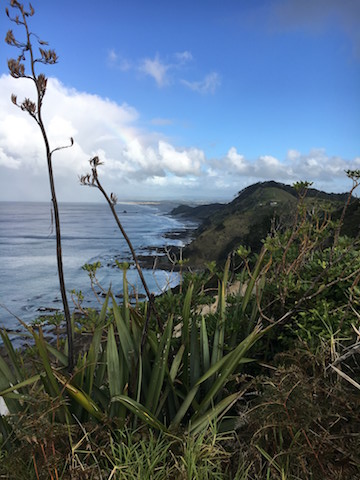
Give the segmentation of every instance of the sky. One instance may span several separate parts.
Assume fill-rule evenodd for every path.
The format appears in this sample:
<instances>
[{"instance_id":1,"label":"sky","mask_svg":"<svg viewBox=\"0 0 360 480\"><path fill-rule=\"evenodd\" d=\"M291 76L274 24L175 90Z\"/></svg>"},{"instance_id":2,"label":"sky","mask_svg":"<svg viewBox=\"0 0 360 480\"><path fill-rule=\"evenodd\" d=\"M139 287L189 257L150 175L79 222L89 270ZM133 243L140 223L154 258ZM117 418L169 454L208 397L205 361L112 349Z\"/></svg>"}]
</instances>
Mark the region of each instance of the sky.
<instances>
[{"instance_id":1,"label":"sky","mask_svg":"<svg viewBox=\"0 0 360 480\"><path fill-rule=\"evenodd\" d=\"M312 181L315 188L331 192L345 192L352 184L343 171L360 168L360 1L356 0L170 0L47 1L33 0L34 16L28 18L30 30L57 52L59 62L52 66L37 65L37 73L44 72L49 80L43 106L43 115L52 149L68 144L71 136L74 140L74 147L53 153L56 188L59 201L100 201L100 191L79 185L79 176L90 171L89 160L96 155L104 162L99 171L100 179L108 192L114 192L121 201L136 200L229 201L246 186L260 181L273 180L289 184L299 180ZM17 94L19 102L26 97L35 98L34 86L30 80L13 78L8 74L7 60L17 57L17 50L3 42L0 49L0 201L48 201L50 197L44 146L39 128L32 118L11 103L11 93ZM10 22L5 13L6 2L0 2L0 39L11 29L17 39L24 39L22 27ZM34 50L38 53L37 37L33 36Z\"/></svg>"}]
</instances>

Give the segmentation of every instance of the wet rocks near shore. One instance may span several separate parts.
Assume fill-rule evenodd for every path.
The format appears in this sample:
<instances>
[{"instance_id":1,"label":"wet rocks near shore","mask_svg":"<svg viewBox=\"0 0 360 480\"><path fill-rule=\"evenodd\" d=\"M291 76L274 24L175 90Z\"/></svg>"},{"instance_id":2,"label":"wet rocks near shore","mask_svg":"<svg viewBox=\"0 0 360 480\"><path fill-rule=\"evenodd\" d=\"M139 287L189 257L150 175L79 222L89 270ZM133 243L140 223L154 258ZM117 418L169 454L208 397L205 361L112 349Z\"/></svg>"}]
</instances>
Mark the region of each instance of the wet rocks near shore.
<instances>
[{"instance_id":1,"label":"wet rocks near shore","mask_svg":"<svg viewBox=\"0 0 360 480\"><path fill-rule=\"evenodd\" d=\"M151 246L145 246L137 251L137 258L142 269L154 271L161 270L169 272L179 272L180 268L178 262L182 257L182 250L185 245L189 244L193 238L195 231L195 224L191 223L188 227L183 228L179 230L172 230L162 234L164 246L159 247ZM58 298L54 298L51 303L58 303L59 306L43 304L34 309L35 313L34 316L45 321L49 317L62 312L60 305L61 300ZM131 270L136 268L133 260L129 253L125 255L122 253L111 258L111 260L104 264L107 268L118 269L118 263L122 263L127 262ZM146 295L141 292L133 292L129 291L130 302L138 301L142 301L146 299ZM122 291L116 291L113 294L121 301L123 297ZM107 294L98 290L97 296L102 298ZM176 247L175 243L184 245Z\"/></svg>"},{"instance_id":2,"label":"wet rocks near shore","mask_svg":"<svg viewBox=\"0 0 360 480\"><path fill-rule=\"evenodd\" d=\"M179 230L173 230L165 233L161 236L165 239L164 246L160 247L155 247L151 246L143 248L137 252L137 258L142 269L154 270L179 271L180 269L178 262L182 255L182 250L193 240L197 225L193 222L188 226L190 227ZM114 268L118 268L116 261L117 262L127 262L134 268L135 268L133 260L129 255L126 259L123 255L115 257L113 262L107 264L108 267ZM182 246L173 245L173 240L181 241ZM170 245L165 244L170 243Z\"/></svg>"},{"instance_id":3,"label":"wet rocks near shore","mask_svg":"<svg viewBox=\"0 0 360 480\"><path fill-rule=\"evenodd\" d=\"M180 266L177 263L180 257L182 247L172 246L167 247L149 247L145 250L140 251L140 253L136 255L142 269L153 270L178 271ZM124 262L124 257L119 258L115 258L115 261L106 265L109 267L114 268L118 268L116 261ZM135 268L132 258L127 258L125 261L129 263L131 268Z\"/></svg>"}]
</instances>

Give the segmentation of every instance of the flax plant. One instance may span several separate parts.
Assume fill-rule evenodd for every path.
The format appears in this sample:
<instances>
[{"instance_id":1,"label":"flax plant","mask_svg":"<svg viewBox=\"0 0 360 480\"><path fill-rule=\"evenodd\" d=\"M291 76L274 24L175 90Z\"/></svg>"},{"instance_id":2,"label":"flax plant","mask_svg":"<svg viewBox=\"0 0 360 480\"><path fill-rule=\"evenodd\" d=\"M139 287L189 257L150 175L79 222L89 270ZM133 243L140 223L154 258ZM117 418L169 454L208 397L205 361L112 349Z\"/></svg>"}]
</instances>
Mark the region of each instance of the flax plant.
<instances>
[{"instance_id":1,"label":"flax plant","mask_svg":"<svg viewBox=\"0 0 360 480\"><path fill-rule=\"evenodd\" d=\"M57 63L58 58L55 51L47 48L47 42L41 40L29 29L28 18L33 16L35 12L33 8L29 3L29 11L25 10L24 5L15 0L11 0L10 5L15 13L13 17L6 7L6 13L10 21L21 27L25 30L25 40L18 40L14 35L12 30L8 30L5 40L7 44L16 48L20 52L17 58L8 60L8 67L11 76L16 79L27 79L32 81L36 90L36 101L26 98L18 104L17 96L12 94L11 99L12 103L23 111L28 113L38 126L41 132L45 147L54 219L56 235L56 248L57 266L60 289L66 325L69 350L68 361L68 370L72 371L74 364L73 336L70 312L67 298L63 268L59 209L56 195L52 161L53 155L56 151L73 146L73 138L70 139L70 145L51 149L46 128L42 118L42 112L43 102L47 87L47 79L43 73L37 74L36 69L37 64L48 65L53 65ZM36 57L34 43L38 43L40 56Z\"/></svg>"},{"instance_id":2,"label":"flax plant","mask_svg":"<svg viewBox=\"0 0 360 480\"><path fill-rule=\"evenodd\" d=\"M31 399L34 391L44 390L56 407L49 417L70 424L75 418L83 422L89 421L112 424L121 428L128 425L135 429L138 420L159 431L174 432L183 429L192 434L202 433L214 422L222 423L222 419L242 395L234 386L234 377L249 360L247 356L249 349L268 331L258 325L230 351L229 344L226 310L226 287L229 263L227 263L223 279L219 283L219 302L214 333L210 335L205 316L200 319L193 306L194 286L190 284L185 295L181 317L175 318L171 313L167 317L163 331L150 329L144 339L143 330L147 315L130 306L126 300L122 306L118 305L111 291L107 294L88 345L83 352L79 353L73 375L66 374L67 357L65 353L46 342L40 326L37 332L33 327L24 325L35 342L34 357L35 371L21 366L21 358L15 352L5 331L1 333L10 361L10 368L0 356L0 394L11 412L17 414L26 409L32 412ZM9 438L12 430L6 418L0 418L0 425L4 438ZM124 298L127 299L127 283L124 271ZM182 329L180 338L175 337L178 324ZM248 294L245 301L255 301Z\"/></svg>"}]
</instances>

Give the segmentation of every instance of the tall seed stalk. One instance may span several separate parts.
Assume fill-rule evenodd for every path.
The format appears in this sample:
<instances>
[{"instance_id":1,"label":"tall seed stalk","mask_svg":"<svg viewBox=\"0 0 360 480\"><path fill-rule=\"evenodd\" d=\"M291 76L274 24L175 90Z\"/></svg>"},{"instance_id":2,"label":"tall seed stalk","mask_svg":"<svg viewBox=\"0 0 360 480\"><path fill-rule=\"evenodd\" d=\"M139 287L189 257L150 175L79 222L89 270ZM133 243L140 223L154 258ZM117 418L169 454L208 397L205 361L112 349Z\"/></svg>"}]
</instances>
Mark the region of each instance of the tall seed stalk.
<instances>
[{"instance_id":1,"label":"tall seed stalk","mask_svg":"<svg viewBox=\"0 0 360 480\"><path fill-rule=\"evenodd\" d=\"M143 332L142 348L144 345L144 340L147 334L150 318L151 311L153 311L157 319L158 324L161 330L163 330L163 325L161 319L157 313L154 301L154 295L150 292L145 279L133 245L124 228L116 212L115 207L118 200L116 195L112 193L108 195L100 182L97 171L97 167L103 164L97 156L96 156L90 160L91 174L87 174L80 176L80 184L97 188L102 194L106 200L110 208L117 225L130 250L136 268L149 302L149 313L146 317Z\"/></svg>"},{"instance_id":2,"label":"tall seed stalk","mask_svg":"<svg viewBox=\"0 0 360 480\"><path fill-rule=\"evenodd\" d=\"M42 107L47 85L47 79L43 73L37 74L35 67L36 63L47 65L54 65L57 61L57 56L55 51L50 49L46 49L47 42L40 40L34 33L29 30L27 18L33 16L35 12L31 4L29 4L29 11L25 10L24 5L15 0L10 0L10 6L18 13L14 16L11 16L7 7L6 13L11 22L21 26L25 29L26 41L20 41L15 38L12 30L8 30L5 41L8 45L13 46L19 50L19 55L17 59L12 59L8 60L8 66L10 74L13 78L25 78L31 80L35 85L37 94L37 98L35 102L26 97L21 103L17 103L17 96L12 94L11 99L13 103L23 111L27 112L35 121L40 128L45 146L48 171L56 234L56 248L57 266L60 289L66 325L68 344L68 367L71 372L74 366L74 357L73 336L70 312L66 292L63 268L60 221L58 205L57 201L52 163L52 156L54 152L74 145L72 137L69 145L56 148L51 150L47 132L42 117ZM34 53L34 47L32 43L33 38L36 38L39 45L40 57L36 57ZM26 54L28 57L30 72L26 72L25 68Z\"/></svg>"}]
</instances>

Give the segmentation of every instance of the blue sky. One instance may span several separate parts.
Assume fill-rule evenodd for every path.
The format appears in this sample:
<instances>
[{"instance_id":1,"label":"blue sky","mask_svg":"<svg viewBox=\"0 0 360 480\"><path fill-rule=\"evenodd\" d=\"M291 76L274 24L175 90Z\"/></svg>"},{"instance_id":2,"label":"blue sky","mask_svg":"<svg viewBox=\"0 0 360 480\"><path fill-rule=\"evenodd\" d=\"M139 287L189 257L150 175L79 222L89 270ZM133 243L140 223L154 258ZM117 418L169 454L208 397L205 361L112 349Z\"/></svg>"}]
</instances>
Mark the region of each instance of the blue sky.
<instances>
[{"instance_id":1,"label":"blue sky","mask_svg":"<svg viewBox=\"0 0 360 480\"><path fill-rule=\"evenodd\" d=\"M50 43L59 56L59 63L45 70L50 79L43 109L53 147L66 143L69 136L74 136L75 144L72 149L61 152L54 158L58 195L62 201L97 201L97 192L78 186L78 175L88 170L88 159L97 154L105 162L101 172L104 185L122 200L139 199L230 200L239 190L252 183L271 179L290 184L301 179L313 181L315 187L329 191L346 191L350 185L344 174L346 168L360 168L360 3L356 0L201 0L165 1L131 0L38 2L33 2L35 14L29 21L31 30ZM0 51L0 106L3 113L0 123L0 200L49 200L43 147L37 126L9 102L10 93L17 93L19 98L32 95L31 84L25 80L15 80L7 75L7 59L16 56L16 51L4 44ZM0 28L3 39L9 27L20 37L22 30L9 22L3 10L0 14Z\"/></svg>"}]
</instances>

